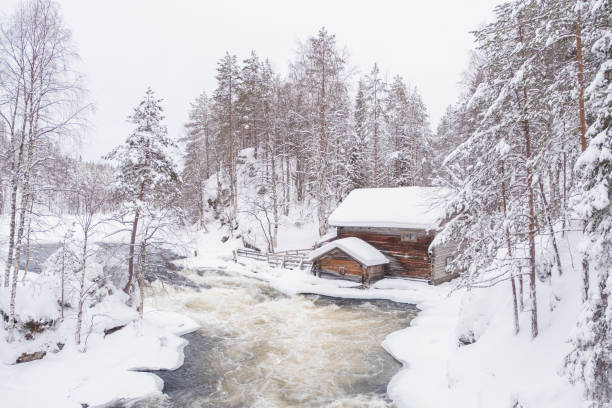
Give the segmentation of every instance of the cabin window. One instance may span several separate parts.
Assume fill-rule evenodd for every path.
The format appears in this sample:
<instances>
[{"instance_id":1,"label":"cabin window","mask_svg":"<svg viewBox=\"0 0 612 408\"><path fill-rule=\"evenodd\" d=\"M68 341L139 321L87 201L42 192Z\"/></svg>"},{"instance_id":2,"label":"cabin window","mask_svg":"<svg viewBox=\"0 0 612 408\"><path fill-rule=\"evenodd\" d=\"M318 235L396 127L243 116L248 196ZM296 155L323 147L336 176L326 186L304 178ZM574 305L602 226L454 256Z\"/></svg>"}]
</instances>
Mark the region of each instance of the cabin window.
<instances>
[{"instance_id":1,"label":"cabin window","mask_svg":"<svg viewBox=\"0 0 612 408\"><path fill-rule=\"evenodd\" d=\"M450 266L454 259L454 257L452 256L447 256L445 260L446 272L449 273L450 273L449 266Z\"/></svg>"},{"instance_id":2,"label":"cabin window","mask_svg":"<svg viewBox=\"0 0 612 408\"><path fill-rule=\"evenodd\" d=\"M420 237L423 235L414 231L410 231L408 232L403 232L401 235L401 240L404 241L415 241Z\"/></svg>"},{"instance_id":3,"label":"cabin window","mask_svg":"<svg viewBox=\"0 0 612 408\"><path fill-rule=\"evenodd\" d=\"M344 266L340 266L339 268L339 272L341 275L345 275L346 273L346 267Z\"/></svg>"}]
</instances>

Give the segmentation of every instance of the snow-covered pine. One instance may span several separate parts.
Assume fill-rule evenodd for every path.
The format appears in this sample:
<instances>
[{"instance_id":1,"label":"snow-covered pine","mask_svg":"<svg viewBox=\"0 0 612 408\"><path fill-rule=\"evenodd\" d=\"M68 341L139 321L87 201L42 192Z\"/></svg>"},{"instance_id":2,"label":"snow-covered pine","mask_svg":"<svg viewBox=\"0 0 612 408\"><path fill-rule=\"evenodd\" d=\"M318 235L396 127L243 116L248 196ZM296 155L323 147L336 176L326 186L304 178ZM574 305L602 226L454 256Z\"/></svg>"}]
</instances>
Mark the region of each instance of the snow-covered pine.
<instances>
[{"instance_id":1,"label":"snow-covered pine","mask_svg":"<svg viewBox=\"0 0 612 408\"><path fill-rule=\"evenodd\" d=\"M375 63L369 73L363 78L363 92L365 105L363 129L371 144L371 154L370 156L372 172L371 186L378 187L385 184L386 178L382 173L384 161L383 161L380 153L382 141L387 139L387 130L384 124L384 101L386 94L387 85L383 80L378 65Z\"/></svg>"},{"instance_id":2,"label":"snow-covered pine","mask_svg":"<svg viewBox=\"0 0 612 408\"><path fill-rule=\"evenodd\" d=\"M202 228L206 228L205 210L206 202L204 187L204 183L212 174L216 172L216 168L213 164L215 160L214 141L212 134L212 121L210 109L210 102L204 91L191 105L189 116L189 122L185 125L186 135L179 140L184 146L183 154L182 187L182 201L188 221L197 223Z\"/></svg>"},{"instance_id":3,"label":"snow-covered pine","mask_svg":"<svg viewBox=\"0 0 612 408\"><path fill-rule=\"evenodd\" d=\"M294 79L297 87L303 88L304 105L302 114L305 120L301 123L304 127L298 130L302 137L306 138L304 145L307 161L305 168L306 172L306 187L316 203L319 232L322 236L327 230L327 217L335 205L334 189L335 180L330 175L330 170L339 167L332 162L334 149L339 138L343 138L348 127L349 113L348 88L346 68L346 56L337 49L335 36L322 28L316 37L309 38L298 50L298 56L293 65Z\"/></svg>"},{"instance_id":4,"label":"snow-covered pine","mask_svg":"<svg viewBox=\"0 0 612 408\"><path fill-rule=\"evenodd\" d=\"M612 81L606 79L606 72L612 71L612 33L608 27L612 13L612 5L610 1L590 1L584 8L585 14L592 23L591 34L595 40L592 48L599 64L599 68L587 89L588 105L589 111L597 113L587 132L588 146L578 159L575 166L578 197L573 209L586 221L586 232L588 240L585 254L589 268L588 296L572 341L574 349L566 359L567 369L571 379L585 383L586 395L591 407L604 408L612 406L612 297ZM599 25L598 20L606 25Z\"/></svg>"},{"instance_id":5,"label":"snow-covered pine","mask_svg":"<svg viewBox=\"0 0 612 408\"><path fill-rule=\"evenodd\" d=\"M170 154L170 149L176 145L167 135L167 130L163 122L164 118L161 104L161 99L157 99L153 91L149 88L145 93L144 97L129 118L135 127L124 143L107 155L107 159L116 162L115 182L114 189L123 203L122 213L132 216L131 225L131 235L129 248L127 281L124 287L124 292L130 292L133 286L134 260L139 219L143 210L157 206L170 206L178 193L180 181L175 165Z\"/></svg>"},{"instance_id":6,"label":"snow-covered pine","mask_svg":"<svg viewBox=\"0 0 612 408\"><path fill-rule=\"evenodd\" d=\"M229 183L229 191L231 206L231 217L235 219L238 204L236 181L236 167L235 162L237 154L237 141L241 140L236 135L238 126L236 124L236 100L238 95L239 75L239 70L236 56L227 52L225 56L217 63L217 87L213 95L214 103L213 111L217 125L217 139L224 142L217 145L225 149L221 152L224 172L227 176Z\"/></svg>"},{"instance_id":7,"label":"snow-covered pine","mask_svg":"<svg viewBox=\"0 0 612 408\"><path fill-rule=\"evenodd\" d=\"M427 110L416 88L409 90L401 76L395 76L392 82L387 87L387 93L385 103L385 121L387 132L385 166L388 170L388 179L386 185L395 186L429 185L433 164L433 153L431 147L431 138Z\"/></svg>"}]
</instances>

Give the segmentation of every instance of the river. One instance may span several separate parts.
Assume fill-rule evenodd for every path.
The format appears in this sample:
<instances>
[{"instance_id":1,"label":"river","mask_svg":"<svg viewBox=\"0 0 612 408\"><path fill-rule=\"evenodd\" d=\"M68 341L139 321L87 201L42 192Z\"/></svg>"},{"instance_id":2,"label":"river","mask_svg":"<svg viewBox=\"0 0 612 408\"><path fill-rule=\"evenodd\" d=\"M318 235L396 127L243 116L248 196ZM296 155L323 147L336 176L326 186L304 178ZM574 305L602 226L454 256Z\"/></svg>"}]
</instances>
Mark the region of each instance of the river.
<instances>
[{"instance_id":1,"label":"river","mask_svg":"<svg viewBox=\"0 0 612 408\"><path fill-rule=\"evenodd\" d=\"M218 407L392 407L392 403L386 395L386 387L390 379L402 366L379 345L388 333L407 327L418 311L414 306L383 300L361 300L332 298L314 295L287 296L271 288L266 282L218 269L180 270L167 261L168 267L154 269L159 280L148 293L146 307L180 312L200 323L200 329L185 336L189 343L186 347L184 365L173 371L154 371L164 382L164 395L136 401L121 401L110 406L117 407ZM159 258L174 259L172 255L164 254Z\"/></svg>"}]
</instances>

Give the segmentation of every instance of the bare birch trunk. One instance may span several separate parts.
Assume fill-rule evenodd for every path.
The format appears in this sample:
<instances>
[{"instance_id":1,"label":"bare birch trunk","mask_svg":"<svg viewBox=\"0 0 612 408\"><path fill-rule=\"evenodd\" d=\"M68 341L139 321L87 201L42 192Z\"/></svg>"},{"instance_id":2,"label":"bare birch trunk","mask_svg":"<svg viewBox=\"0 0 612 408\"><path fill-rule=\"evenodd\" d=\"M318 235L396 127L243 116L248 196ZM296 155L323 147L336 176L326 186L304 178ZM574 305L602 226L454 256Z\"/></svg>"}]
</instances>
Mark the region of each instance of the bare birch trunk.
<instances>
[{"instance_id":1,"label":"bare birch trunk","mask_svg":"<svg viewBox=\"0 0 612 408\"><path fill-rule=\"evenodd\" d=\"M537 337L538 333L537 308L536 285L536 270L535 247L535 211L534 194L532 184L532 177L531 170L528 163L531 155L531 144L529 132L529 124L526 119L523 124L524 130L526 153L526 161L527 183L528 194L529 216L528 236L529 254L529 285L531 304L531 330L532 338Z\"/></svg>"},{"instance_id":2,"label":"bare birch trunk","mask_svg":"<svg viewBox=\"0 0 612 408\"><path fill-rule=\"evenodd\" d=\"M84 239L82 257L82 267L80 283L79 298L78 306L77 323L75 338L76 344L80 344L81 338L81 332L83 313L83 308L85 301L85 285L86 271L88 236L88 230L84 229Z\"/></svg>"},{"instance_id":3,"label":"bare birch trunk","mask_svg":"<svg viewBox=\"0 0 612 408\"><path fill-rule=\"evenodd\" d=\"M33 211L34 197L32 196L30 200L30 206L28 214L28 225L26 235L26 249L25 253L26 261L22 281L25 281L29 269L30 257L30 253L31 231L31 224L33 215Z\"/></svg>"},{"instance_id":4,"label":"bare birch trunk","mask_svg":"<svg viewBox=\"0 0 612 408\"><path fill-rule=\"evenodd\" d=\"M20 138L19 151L16 165L15 165L11 179L11 195L10 214L9 218L10 220L9 235L8 239L9 243L7 258L5 268L4 283L4 287L8 287L10 280L10 271L13 263L15 240L17 208L17 198L19 186L19 175L21 171L25 141L25 136L23 133Z\"/></svg>"},{"instance_id":5,"label":"bare birch trunk","mask_svg":"<svg viewBox=\"0 0 612 408\"><path fill-rule=\"evenodd\" d=\"M28 157L26 163L24 175L24 180L19 218L19 226L16 239L15 254L13 261L13 271L10 295L9 318L8 336L7 340L10 344L14 339L14 331L16 323L15 306L17 287L20 258L22 250L25 224L26 211L30 197L30 180L31 166L33 159L34 141L32 132L30 132L28 143Z\"/></svg>"}]
</instances>

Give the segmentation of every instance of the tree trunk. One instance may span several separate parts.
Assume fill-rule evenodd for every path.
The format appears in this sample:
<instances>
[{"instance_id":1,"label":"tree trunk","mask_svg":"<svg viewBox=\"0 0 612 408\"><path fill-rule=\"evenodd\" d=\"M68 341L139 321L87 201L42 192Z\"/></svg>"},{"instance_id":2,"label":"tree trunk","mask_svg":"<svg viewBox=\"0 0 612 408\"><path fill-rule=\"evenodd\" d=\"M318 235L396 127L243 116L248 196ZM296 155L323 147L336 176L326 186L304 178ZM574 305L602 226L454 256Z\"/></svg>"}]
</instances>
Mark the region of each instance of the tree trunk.
<instances>
[{"instance_id":1,"label":"tree trunk","mask_svg":"<svg viewBox=\"0 0 612 408\"><path fill-rule=\"evenodd\" d=\"M584 76L583 72L584 66L582 54L581 21L581 12L579 7L577 11L576 30L577 64L577 75L579 91L579 105L580 127L580 141L581 151L585 151L587 146L586 135L586 125L584 99Z\"/></svg>"},{"instance_id":2,"label":"tree trunk","mask_svg":"<svg viewBox=\"0 0 612 408\"><path fill-rule=\"evenodd\" d=\"M28 143L28 154L24 170L24 180L19 218L19 226L16 239L15 254L13 261L13 271L10 295L9 318L8 336L7 341L12 344L14 337L14 331L16 323L15 306L20 257L22 251L26 212L30 198L30 182L31 168L33 159L34 147L34 133L31 128Z\"/></svg>"},{"instance_id":3,"label":"tree trunk","mask_svg":"<svg viewBox=\"0 0 612 408\"><path fill-rule=\"evenodd\" d=\"M61 321L63 322L64 318L65 298L65 266L66 244L66 238L64 237L62 249L62 253L61 276Z\"/></svg>"},{"instance_id":4,"label":"tree trunk","mask_svg":"<svg viewBox=\"0 0 612 408\"><path fill-rule=\"evenodd\" d=\"M26 235L26 237L25 264L24 272L22 280L25 282L27 274L29 269L30 257L30 253L31 231L31 227L33 203L34 199L32 198L30 201L30 208L28 218L28 225Z\"/></svg>"},{"instance_id":5,"label":"tree trunk","mask_svg":"<svg viewBox=\"0 0 612 408\"><path fill-rule=\"evenodd\" d=\"M545 195L544 191L543 184L539 178L539 187L542 201L545 212L547 222L551 236L554 252L555 260L559 275L562 275L563 272L562 269L561 261L556 239L549 208Z\"/></svg>"},{"instance_id":6,"label":"tree trunk","mask_svg":"<svg viewBox=\"0 0 612 408\"><path fill-rule=\"evenodd\" d=\"M229 141L229 150L228 165L230 181L230 192L231 196L230 200L233 207L232 212L233 218L236 218L237 208L237 198L236 196L237 192L236 181L234 176L233 155L233 136L232 113L232 74L230 71L229 84L229 102L228 100L229 110L228 112L229 116L229 133L228 137Z\"/></svg>"},{"instance_id":7,"label":"tree trunk","mask_svg":"<svg viewBox=\"0 0 612 408\"><path fill-rule=\"evenodd\" d=\"M509 228L507 224L505 229L507 246L508 256L510 258L511 266L510 277L513 302L514 331L515 335L519 333L520 329L518 311L518 306L516 288L514 272L514 265L512 259L512 248L510 238L510 233ZM502 197L504 213L504 219L507 215L507 208L506 185L504 174L504 170L503 161L502 162L501 168L502 176Z\"/></svg>"},{"instance_id":8,"label":"tree trunk","mask_svg":"<svg viewBox=\"0 0 612 408\"><path fill-rule=\"evenodd\" d=\"M134 262L135 244L140 212L138 208L136 210L132 226L129 251L128 262L128 280L123 290L124 292L129 294L131 291L134 269Z\"/></svg>"},{"instance_id":9,"label":"tree trunk","mask_svg":"<svg viewBox=\"0 0 612 408\"><path fill-rule=\"evenodd\" d=\"M81 330L83 314L83 306L85 302L85 288L87 253L88 237L88 233L87 229L84 229L84 237L82 257L82 267L80 283L79 298L78 305L77 324L75 338L76 344L80 344L81 338Z\"/></svg>"},{"instance_id":10,"label":"tree trunk","mask_svg":"<svg viewBox=\"0 0 612 408\"><path fill-rule=\"evenodd\" d=\"M146 250L147 244L145 239L141 244L140 263L140 269L138 274L139 296L139 305L137 310L141 319L143 317L144 301L144 291L145 279L144 279L146 271Z\"/></svg>"},{"instance_id":11,"label":"tree trunk","mask_svg":"<svg viewBox=\"0 0 612 408\"><path fill-rule=\"evenodd\" d=\"M278 232L279 218L277 190L276 165L273 153L271 161L271 183L273 203L273 216L274 226L272 240L274 250L277 248L278 238Z\"/></svg>"},{"instance_id":12,"label":"tree trunk","mask_svg":"<svg viewBox=\"0 0 612 408\"><path fill-rule=\"evenodd\" d=\"M521 312L524 312L524 282L523 278L522 267L519 268L519 273L517 277L517 278L519 282L519 307Z\"/></svg>"},{"instance_id":13,"label":"tree trunk","mask_svg":"<svg viewBox=\"0 0 612 408\"><path fill-rule=\"evenodd\" d=\"M378 105L377 96L377 87L375 81L374 86L374 120L373 155L373 178L374 176L373 185L374 187L378 187L378 134L377 111L377 103Z\"/></svg>"},{"instance_id":14,"label":"tree trunk","mask_svg":"<svg viewBox=\"0 0 612 408\"><path fill-rule=\"evenodd\" d=\"M536 270L535 247L535 209L534 194L532 184L532 177L531 170L529 166L529 162L531 155L531 147L529 131L529 124L527 120L524 120L523 123L525 142L527 183L529 212L528 240L529 250L529 284L531 303L531 332L532 338L537 337L538 333L537 310L536 283ZM526 97L526 90L524 89L525 99Z\"/></svg>"},{"instance_id":15,"label":"tree trunk","mask_svg":"<svg viewBox=\"0 0 612 408\"><path fill-rule=\"evenodd\" d=\"M9 286L10 278L10 271L13 263L16 227L17 205L17 195L19 187L19 174L21 173L21 169L23 158L23 154L25 143L25 135L22 134L20 138L19 150L17 162L13 169L13 173L11 177L11 189L10 220L9 235L8 239L9 243L7 258L5 267L4 284L5 288Z\"/></svg>"}]
</instances>

